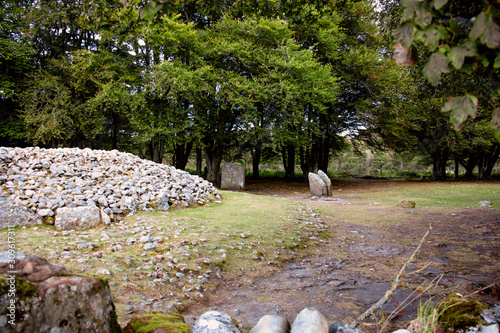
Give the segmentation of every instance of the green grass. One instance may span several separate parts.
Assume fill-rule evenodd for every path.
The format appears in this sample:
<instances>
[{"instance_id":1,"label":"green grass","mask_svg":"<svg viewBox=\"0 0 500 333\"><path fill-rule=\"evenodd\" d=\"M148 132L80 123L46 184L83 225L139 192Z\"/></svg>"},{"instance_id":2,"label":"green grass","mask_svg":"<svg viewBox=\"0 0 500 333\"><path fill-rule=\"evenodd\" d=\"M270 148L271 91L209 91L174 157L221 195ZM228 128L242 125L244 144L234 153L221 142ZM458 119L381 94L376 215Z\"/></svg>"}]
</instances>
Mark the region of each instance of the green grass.
<instances>
[{"instance_id":1,"label":"green grass","mask_svg":"<svg viewBox=\"0 0 500 333\"><path fill-rule=\"evenodd\" d=\"M455 209L480 208L479 201L488 201L492 202L491 208L500 209L500 183L492 182L449 182L431 182L403 183L399 186L392 186L386 190L380 189L356 194L358 200L374 203L376 202L388 206L396 206L403 199L415 201L418 208Z\"/></svg>"}]
</instances>

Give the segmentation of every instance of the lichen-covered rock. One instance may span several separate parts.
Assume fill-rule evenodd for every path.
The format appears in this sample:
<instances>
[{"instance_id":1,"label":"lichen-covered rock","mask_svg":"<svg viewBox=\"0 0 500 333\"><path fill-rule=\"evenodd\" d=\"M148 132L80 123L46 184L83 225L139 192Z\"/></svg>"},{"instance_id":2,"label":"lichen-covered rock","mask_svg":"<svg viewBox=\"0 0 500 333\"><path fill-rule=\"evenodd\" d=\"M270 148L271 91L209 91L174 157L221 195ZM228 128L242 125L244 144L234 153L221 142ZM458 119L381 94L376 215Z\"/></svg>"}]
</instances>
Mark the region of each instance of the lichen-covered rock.
<instances>
[{"instance_id":1,"label":"lichen-covered rock","mask_svg":"<svg viewBox=\"0 0 500 333\"><path fill-rule=\"evenodd\" d=\"M4 204L0 204L0 228L5 228L17 226L28 226L42 224L42 218L34 212L32 210L20 205L6 203Z\"/></svg>"},{"instance_id":2,"label":"lichen-covered rock","mask_svg":"<svg viewBox=\"0 0 500 333\"><path fill-rule=\"evenodd\" d=\"M327 196L331 196L332 194L332 188L331 181L327 174L321 170L318 170L318 176L322 179L325 184L326 188L326 194Z\"/></svg>"},{"instance_id":3,"label":"lichen-covered rock","mask_svg":"<svg viewBox=\"0 0 500 333\"><path fill-rule=\"evenodd\" d=\"M83 207L65 208L59 208L56 213L54 225L56 229L60 230L83 229L94 227L101 223L101 214L99 208L95 206L81 206Z\"/></svg>"},{"instance_id":4,"label":"lichen-covered rock","mask_svg":"<svg viewBox=\"0 0 500 333\"><path fill-rule=\"evenodd\" d=\"M310 172L308 175L309 184L310 190L311 195L316 196L323 196L327 195L327 188L325 183L321 178L321 177L314 173Z\"/></svg>"},{"instance_id":5,"label":"lichen-covered rock","mask_svg":"<svg viewBox=\"0 0 500 333\"><path fill-rule=\"evenodd\" d=\"M45 260L36 256L19 256L15 259L9 258L9 254L3 253L0 257L0 332L57 332L61 333L70 332L121 332L116 316L115 309L107 280L74 275L61 266L51 264Z\"/></svg>"},{"instance_id":6,"label":"lichen-covered rock","mask_svg":"<svg viewBox=\"0 0 500 333\"><path fill-rule=\"evenodd\" d=\"M230 316L225 313L216 311L208 311L203 314L197 319L193 328L193 333L240 333L239 329L238 329Z\"/></svg>"},{"instance_id":7,"label":"lichen-covered rock","mask_svg":"<svg viewBox=\"0 0 500 333\"><path fill-rule=\"evenodd\" d=\"M305 308L299 313L293 323L291 333L329 333L329 325L326 319L320 312L315 309L311 308Z\"/></svg>"},{"instance_id":8,"label":"lichen-covered rock","mask_svg":"<svg viewBox=\"0 0 500 333\"><path fill-rule=\"evenodd\" d=\"M150 314L147 314L140 316L133 317L123 330L123 333L139 333L137 332L146 333L189 333L189 328L182 316L174 314L163 314L154 313Z\"/></svg>"},{"instance_id":9,"label":"lichen-covered rock","mask_svg":"<svg viewBox=\"0 0 500 333\"><path fill-rule=\"evenodd\" d=\"M221 168L221 189L232 190L240 190L244 189L245 185L245 169L243 166L232 163L225 163Z\"/></svg>"}]
</instances>

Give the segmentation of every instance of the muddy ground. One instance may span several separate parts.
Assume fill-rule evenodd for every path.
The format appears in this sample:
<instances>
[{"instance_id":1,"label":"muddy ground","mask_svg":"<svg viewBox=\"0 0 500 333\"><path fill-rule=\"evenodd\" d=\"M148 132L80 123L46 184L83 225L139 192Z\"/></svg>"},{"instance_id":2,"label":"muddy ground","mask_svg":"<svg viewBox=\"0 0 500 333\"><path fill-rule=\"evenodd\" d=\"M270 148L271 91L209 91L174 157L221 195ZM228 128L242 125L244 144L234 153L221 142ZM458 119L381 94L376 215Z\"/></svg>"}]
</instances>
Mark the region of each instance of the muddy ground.
<instances>
[{"instance_id":1,"label":"muddy ground","mask_svg":"<svg viewBox=\"0 0 500 333\"><path fill-rule=\"evenodd\" d=\"M239 322L244 330L248 330L265 314L276 314L282 316L292 323L297 313L306 307L315 307L331 322L336 321L350 323L373 304L382 298L391 285L401 268L413 253L431 224L432 229L415 260L407 269L403 280L405 285L397 290L370 325L363 324L358 327L365 332L389 331L403 327L414 317L422 295L424 300L434 296L438 298L451 292L458 292L466 296L470 295L492 305L500 300L500 211L492 209L443 210L423 209L408 213L400 222L391 224L371 224L365 220L358 222L347 222L337 216L346 205L357 205L371 214L382 216L396 213L393 207L369 207L355 200L356 194L367 192L377 193L401 184L389 181L353 180L334 182L333 188L342 188L342 194L330 201L312 198L306 183L284 183L280 181L258 181L248 182L245 191L253 194L277 196L304 203L324 213L319 216L329 226L330 236L327 241L317 246L306 255L298 254L293 261L282 266L270 268L268 273L241 272L220 283L215 294L210 295L208 300L188 308L184 314L196 317L206 311L214 309L226 312ZM379 321L385 315L390 315L397 308L392 321ZM419 288L428 290L424 294L414 290Z\"/></svg>"}]
</instances>

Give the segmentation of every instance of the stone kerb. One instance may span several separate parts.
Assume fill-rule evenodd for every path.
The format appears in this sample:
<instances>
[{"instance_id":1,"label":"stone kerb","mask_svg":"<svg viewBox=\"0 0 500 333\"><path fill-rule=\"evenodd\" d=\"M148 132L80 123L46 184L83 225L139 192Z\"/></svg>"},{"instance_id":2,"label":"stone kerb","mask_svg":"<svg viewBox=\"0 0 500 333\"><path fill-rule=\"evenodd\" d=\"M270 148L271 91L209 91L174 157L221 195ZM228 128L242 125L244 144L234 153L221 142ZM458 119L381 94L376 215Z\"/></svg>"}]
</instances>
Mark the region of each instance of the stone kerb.
<instances>
[{"instance_id":1,"label":"stone kerb","mask_svg":"<svg viewBox=\"0 0 500 333\"><path fill-rule=\"evenodd\" d=\"M245 170L243 166L232 163L225 163L221 169L221 189L230 190L240 190L244 189L245 185Z\"/></svg>"}]
</instances>

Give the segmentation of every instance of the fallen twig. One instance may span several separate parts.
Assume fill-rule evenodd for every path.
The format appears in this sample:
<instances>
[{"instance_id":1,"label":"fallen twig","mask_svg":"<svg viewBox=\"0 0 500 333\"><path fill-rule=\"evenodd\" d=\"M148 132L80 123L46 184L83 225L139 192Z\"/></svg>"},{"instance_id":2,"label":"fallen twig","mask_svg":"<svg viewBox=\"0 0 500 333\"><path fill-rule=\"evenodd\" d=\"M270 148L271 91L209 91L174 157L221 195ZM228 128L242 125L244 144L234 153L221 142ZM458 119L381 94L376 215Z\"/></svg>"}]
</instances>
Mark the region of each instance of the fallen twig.
<instances>
[{"instance_id":1,"label":"fallen twig","mask_svg":"<svg viewBox=\"0 0 500 333\"><path fill-rule=\"evenodd\" d=\"M373 315L375 311L381 308L401 285L400 279L403 275L407 267L415 258L426 238L432 229L432 226L429 226L429 229L423 237L416 249L407 262L403 266L400 270L395 279L391 287L379 301L373 305L361 315L352 322L351 325L352 327L356 327L368 317Z\"/></svg>"}]
</instances>

